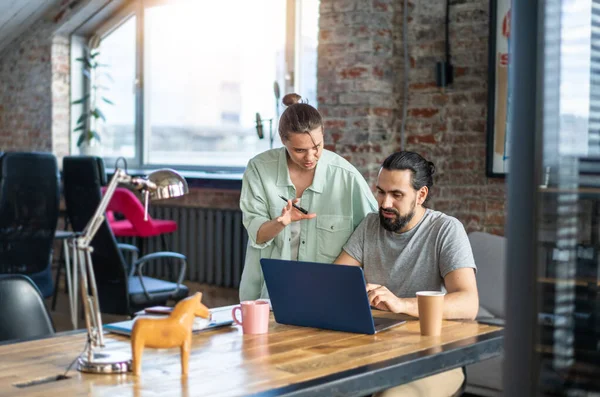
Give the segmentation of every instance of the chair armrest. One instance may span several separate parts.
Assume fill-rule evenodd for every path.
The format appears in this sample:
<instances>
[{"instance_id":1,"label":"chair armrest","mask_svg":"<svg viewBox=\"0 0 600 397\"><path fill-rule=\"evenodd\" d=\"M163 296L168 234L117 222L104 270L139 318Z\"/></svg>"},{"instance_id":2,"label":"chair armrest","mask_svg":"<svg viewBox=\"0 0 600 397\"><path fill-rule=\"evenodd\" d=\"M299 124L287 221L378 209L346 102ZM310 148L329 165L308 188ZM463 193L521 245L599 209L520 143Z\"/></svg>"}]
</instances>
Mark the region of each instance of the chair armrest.
<instances>
[{"instance_id":1,"label":"chair armrest","mask_svg":"<svg viewBox=\"0 0 600 397\"><path fill-rule=\"evenodd\" d=\"M140 251L139 248L133 245L129 244L122 243L118 243L117 246L120 251L124 251L131 252L132 256L132 259L131 263L133 263L137 262L139 255ZM129 276L134 276L135 266L131 266L131 267L129 271Z\"/></svg>"},{"instance_id":2,"label":"chair armrest","mask_svg":"<svg viewBox=\"0 0 600 397\"><path fill-rule=\"evenodd\" d=\"M117 243L118 247L120 250L133 251L137 252L138 253L140 252L138 248L136 246L129 244L121 243Z\"/></svg>"},{"instance_id":3,"label":"chair armrest","mask_svg":"<svg viewBox=\"0 0 600 397\"><path fill-rule=\"evenodd\" d=\"M153 298L151 296L148 292L144 284L142 271L145 263L153 260L157 260L167 258L178 259L180 263L179 270L179 274L176 287L173 291L173 294L176 294L179 290L185 275L187 264L187 260L186 256L179 253L171 252L160 252L156 253L153 253L146 255L138 260L133 264L133 269L137 269L138 276L144 293L149 300Z\"/></svg>"}]
</instances>

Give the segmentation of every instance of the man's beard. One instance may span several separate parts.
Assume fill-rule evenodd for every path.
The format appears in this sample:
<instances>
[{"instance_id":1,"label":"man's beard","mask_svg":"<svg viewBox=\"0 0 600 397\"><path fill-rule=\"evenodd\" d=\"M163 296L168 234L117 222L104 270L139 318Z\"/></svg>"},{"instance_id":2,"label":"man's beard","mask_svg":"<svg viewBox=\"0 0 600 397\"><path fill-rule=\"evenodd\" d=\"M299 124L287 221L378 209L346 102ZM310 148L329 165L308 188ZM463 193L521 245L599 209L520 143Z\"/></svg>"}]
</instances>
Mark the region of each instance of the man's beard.
<instances>
[{"instance_id":1,"label":"man's beard","mask_svg":"<svg viewBox=\"0 0 600 397\"><path fill-rule=\"evenodd\" d=\"M415 214L415 208L414 204L409 213L404 216L400 215L399 211L393 208L385 208L379 207L379 213L380 223L383 227L385 229L391 232L398 232L401 230L411 221ZM384 211L389 214L390 213L394 213L396 216L396 218L387 218L382 215Z\"/></svg>"}]
</instances>

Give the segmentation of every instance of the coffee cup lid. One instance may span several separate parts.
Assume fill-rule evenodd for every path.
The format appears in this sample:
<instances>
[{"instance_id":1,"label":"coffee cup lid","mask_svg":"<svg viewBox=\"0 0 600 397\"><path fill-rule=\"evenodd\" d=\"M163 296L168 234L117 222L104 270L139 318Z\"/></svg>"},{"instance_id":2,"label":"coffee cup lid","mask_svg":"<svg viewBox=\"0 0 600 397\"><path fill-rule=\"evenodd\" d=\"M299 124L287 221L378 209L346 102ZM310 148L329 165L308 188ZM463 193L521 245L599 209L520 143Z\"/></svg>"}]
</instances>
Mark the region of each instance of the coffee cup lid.
<instances>
[{"instance_id":1,"label":"coffee cup lid","mask_svg":"<svg viewBox=\"0 0 600 397\"><path fill-rule=\"evenodd\" d=\"M440 291L419 291L415 293L418 296L443 296L447 293Z\"/></svg>"}]
</instances>

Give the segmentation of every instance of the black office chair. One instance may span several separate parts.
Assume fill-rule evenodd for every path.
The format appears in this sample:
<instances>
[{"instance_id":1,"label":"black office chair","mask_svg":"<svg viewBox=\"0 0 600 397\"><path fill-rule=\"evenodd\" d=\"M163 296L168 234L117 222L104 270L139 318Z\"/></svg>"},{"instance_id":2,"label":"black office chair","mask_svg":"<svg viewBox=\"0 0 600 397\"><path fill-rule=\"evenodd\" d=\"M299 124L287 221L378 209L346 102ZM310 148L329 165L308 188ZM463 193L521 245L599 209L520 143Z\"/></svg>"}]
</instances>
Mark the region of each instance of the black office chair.
<instances>
[{"instance_id":1,"label":"black office chair","mask_svg":"<svg viewBox=\"0 0 600 397\"><path fill-rule=\"evenodd\" d=\"M0 275L0 342L12 340L16 341L48 336L54 334L55 330L50 316L46 308L42 297L39 290L29 277L22 275Z\"/></svg>"},{"instance_id":2,"label":"black office chair","mask_svg":"<svg viewBox=\"0 0 600 397\"><path fill-rule=\"evenodd\" d=\"M0 159L0 274L27 274L40 290L44 298L51 296L54 288L51 271L51 266L54 238L59 212L59 173L55 156L50 153L5 152Z\"/></svg>"},{"instance_id":3,"label":"black office chair","mask_svg":"<svg viewBox=\"0 0 600 397\"><path fill-rule=\"evenodd\" d=\"M122 245L118 244L106 220L105 220L92 241L93 252L92 259L95 277L98 289L98 296L101 312L105 313L130 315L149 306L164 305L170 300L179 301L189 294L188 288L182 284L186 264L184 255L171 252L154 253L145 256L128 266L121 251ZM93 215L102 198L101 190L105 177L101 158L85 156L68 156L63 159L64 192L68 218L74 231L81 232ZM143 276L142 271L146 261L174 258L169 264L180 264L177 283ZM128 250L136 247L125 246Z\"/></svg>"}]
</instances>

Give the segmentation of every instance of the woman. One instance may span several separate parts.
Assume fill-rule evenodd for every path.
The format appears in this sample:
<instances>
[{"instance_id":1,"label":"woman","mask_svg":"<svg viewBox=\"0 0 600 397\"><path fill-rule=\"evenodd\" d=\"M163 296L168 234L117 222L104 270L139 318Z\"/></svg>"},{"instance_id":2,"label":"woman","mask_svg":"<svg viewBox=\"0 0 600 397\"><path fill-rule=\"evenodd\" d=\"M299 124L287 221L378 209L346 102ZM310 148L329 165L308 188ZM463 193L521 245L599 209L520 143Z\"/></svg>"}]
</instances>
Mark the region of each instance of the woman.
<instances>
[{"instance_id":1,"label":"woman","mask_svg":"<svg viewBox=\"0 0 600 397\"><path fill-rule=\"evenodd\" d=\"M348 162L336 154L324 149L323 120L317 109L300 101L301 97L296 94L287 94L283 99L284 105L288 106L281 116L279 124L279 133L284 147L267 151L251 159L244 174L240 202L244 225L248 232L249 239L240 288L240 300L251 300L268 297L259 261L263 258L271 258L332 263L340 253L343 245L367 213L377 211L377 204L369 187L360 173ZM291 205L297 205L307 210L306 215ZM281 196L288 200L286 204Z\"/></svg>"}]
</instances>

